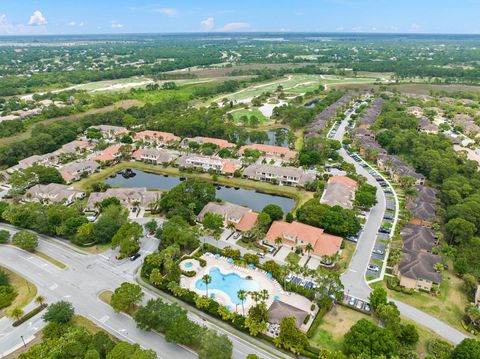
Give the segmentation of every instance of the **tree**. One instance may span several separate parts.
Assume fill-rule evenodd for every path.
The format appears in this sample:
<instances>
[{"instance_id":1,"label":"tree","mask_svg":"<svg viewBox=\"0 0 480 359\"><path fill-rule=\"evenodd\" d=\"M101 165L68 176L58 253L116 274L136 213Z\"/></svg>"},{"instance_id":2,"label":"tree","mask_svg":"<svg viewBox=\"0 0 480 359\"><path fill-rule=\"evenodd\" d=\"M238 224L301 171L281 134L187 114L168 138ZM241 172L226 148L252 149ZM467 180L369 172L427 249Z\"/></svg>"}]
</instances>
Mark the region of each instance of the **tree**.
<instances>
[{"instance_id":1,"label":"tree","mask_svg":"<svg viewBox=\"0 0 480 359\"><path fill-rule=\"evenodd\" d=\"M308 256L310 253L313 249L313 247L311 243L308 243L305 248L305 251L306 249Z\"/></svg>"},{"instance_id":2,"label":"tree","mask_svg":"<svg viewBox=\"0 0 480 359\"><path fill-rule=\"evenodd\" d=\"M247 298L247 291L243 289L239 289L237 293L237 297L241 300L242 308L242 314L245 315L244 308L244 303Z\"/></svg>"},{"instance_id":3,"label":"tree","mask_svg":"<svg viewBox=\"0 0 480 359\"><path fill-rule=\"evenodd\" d=\"M280 333L274 340L275 345L291 351L296 354L300 354L305 348L308 344L308 338L306 334L298 329L296 326L295 317L286 317L282 319L280 326Z\"/></svg>"},{"instance_id":4,"label":"tree","mask_svg":"<svg viewBox=\"0 0 480 359\"><path fill-rule=\"evenodd\" d=\"M116 289L112 295L111 300L111 305L114 310L118 312L123 311L127 311L131 309L143 299L144 294L142 291L140 286L126 282L123 282L120 287Z\"/></svg>"},{"instance_id":5,"label":"tree","mask_svg":"<svg viewBox=\"0 0 480 359\"><path fill-rule=\"evenodd\" d=\"M120 206L121 205L120 200L116 197L107 197L102 200L102 201L97 203L96 206L100 211L101 212L108 207L112 205Z\"/></svg>"},{"instance_id":6,"label":"tree","mask_svg":"<svg viewBox=\"0 0 480 359\"><path fill-rule=\"evenodd\" d=\"M24 312L21 307L18 306L14 308L9 312L9 315L10 317L16 319L14 320L18 320L23 316Z\"/></svg>"},{"instance_id":7,"label":"tree","mask_svg":"<svg viewBox=\"0 0 480 359\"><path fill-rule=\"evenodd\" d=\"M263 213L267 213L272 221L279 220L283 219L284 214L282 209L281 207L277 205L270 204L266 206L265 206L262 211Z\"/></svg>"},{"instance_id":8,"label":"tree","mask_svg":"<svg viewBox=\"0 0 480 359\"><path fill-rule=\"evenodd\" d=\"M385 289L383 288L376 288L370 293L369 300L373 310L375 310L381 306L382 305L386 305L387 303L387 293Z\"/></svg>"},{"instance_id":9,"label":"tree","mask_svg":"<svg viewBox=\"0 0 480 359\"><path fill-rule=\"evenodd\" d=\"M210 275L206 274L202 277L202 282L205 284L206 288L206 294L208 298L208 285L211 283L212 279Z\"/></svg>"},{"instance_id":10,"label":"tree","mask_svg":"<svg viewBox=\"0 0 480 359\"><path fill-rule=\"evenodd\" d=\"M8 242L10 238L10 232L6 230L0 230L0 244L7 243L9 243Z\"/></svg>"},{"instance_id":11,"label":"tree","mask_svg":"<svg viewBox=\"0 0 480 359\"><path fill-rule=\"evenodd\" d=\"M140 236L144 233L141 225L135 222L127 222L121 226L112 239L112 245L115 249L115 247L120 246L120 257L130 256L138 252L140 248L139 241Z\"/></svg>"},{"instance_id":12,"label":"tree","mask_svg":"<svg viewBox=\"0 0 480 359\"><path fill-rule=\"evenodd\" d=\"M148 222L144 224L144 227L147 232L151 234L155 233L158 227L158 222L153 219Z\"/></svg>"},{"instance_id":13,"label":"tree","mask_svg":"<svg viewBox=\"0 0 480 359\"><path fill-rule=\"evenodd\" d=\"M463 244L469 241L473 237L477 230L475 224L474 224L463 218L455 218L448 221L445 227L447 234L448 242L451 244Z\"/></svg>"},{"instance_id":14,"label":"tree","mask_svg":"<svg viewBox=\"0 0 480 359\"><path fill-rule=\"evenodd\" d=\"M21 230L13 235L12 242L15 245L19 247L24 250L31 252L34 252L38 245L38 239L37 235L26 230Z\"/></svg>"},{"instance_id":15,"label":"tree","mask_svg":"<svg viewBox=\"0 0 480 359\"><path fill-rule=\"evenodd\" d=\"M94 224L92 232L92 235L96 243L109 243L113 237L123 224L127 223L127 218L128 214L125 208L115 205L110 205L104 209L98 219Z\"/></svg>"},{"instance_id":16,"label":"tree","mask_svg":"<svg viewBox=\"0 0 480 359\"><path fill-rule=\"evenodd\" d=\"M451 354L450 359L480 359L480 341L470 338L466 338L461 342L457 345Z\"/></svg>"},{"instance_id":17,"label":"tree","mask_svg":"<svg viewBox=\"0 0 480 359\"><path fill-rule=\"evenodd\" d=\"M207 212L204 217L202 221L202 225L207 229L213 232L214 233L216 233L222 229L224 224L224 221L222 216L218 214L210 212Z\"/></svg>"},{"instance_id":18,"label":"tree","mask_svg":"<svg viewBox=\"0 0 480 359\"><path fill-rule=\"evenodd\" d=\"M390 330L383 329L366 319L361 319L351 327L344 337L344 351L346 355L358 356L364 354L368 355L368 357L382 356L383 355L389 358L396 355L398 349L396 339Z\"/></svg>"},{"instance_id":19,"label":"tree","mask_svg":"<svg viewBox=\"0 0 480 359\"><path fill-rule=\"evenodd\" d=\"M45 302L45 296L41 295L38 295L35 299L35 303L37 303L39 305L43 305Z\"/></svg>"},{"instance_id":20,"label":"tree","mask_svg":"<svg viewBox=\"0 0 480 359\"><path fill-rule=\"evenodd\" d=\"M408 347L413 347L417 344L419 339L419 335L416 327L412 324L401 324L399 329L401 329L397 333L397 337L400 343L405 346Z\"/></svg>"},{"instance_id":21,"label":"tree","mask_svg":"<svg viewBox=\"0 0 480 359\"><path fill-rule=\"evenodd\" d=\"M262 212L258 215L257 220L255 226L256 227L263 233L266 233L268 230L272 221L268 213L264 212Z\"/></svg>"},{"instance_id":22,"label":"tree","mask_svg":"<svg viewBox=\"0 0 480 359\"><path fill-rule=\"evenodd\" d=\"M152 350L144 350L137 344L132 344L125 342L121 342L116 344L114 348L106 355L106 359L157 359L157 354Z\"/></svg>"},{"instance_id":23,"label":"tree","mask_svg":"<svg viewBox=\"0 0 480 359\"><path fill-rule=\"evenodd\" d=\"M400 323L400 313L396 305L392 302L388 302L387 304L381 304L377 306L375 310L376 314L379 319L385 326L390 328L395 331Z\"/></svg>"},{"instance_id":24,"label":"tree","mask_svg":"<svg viewBox=\"0 0 480 359\"><path fill-rule=\"evenodd\" d=\"M360 186L356 192L355 197L355 202L354 200L355 205L356 205L363 208L370 208L377 204L376 194L377 188L373 186L366 183Z\"/></svg>"},{"instance_id":25,"label":"tree","mask_svg":"<svg viewBox=\"0 0 480 359\"><path fill-rule=\"evenodd\" d=\"M64 301L59 301L49 306L46 312L42 317L45 321L50 322L55 322L60 324L64 323L68 323L74 315L74 309L71 303Z\"/></svg>"},{"instance_id":26,"label":"tree","mask_svg":"<svg viewBox=\"0 0 480 359\"><path fill-rule=\"evenodd\" d=\"M202 339L200 347L198 353L199 359L230 359L232 356L233 347L231 342L226 335L218 335L215 330L207 329Z\"/></svg>"}]
</instances>

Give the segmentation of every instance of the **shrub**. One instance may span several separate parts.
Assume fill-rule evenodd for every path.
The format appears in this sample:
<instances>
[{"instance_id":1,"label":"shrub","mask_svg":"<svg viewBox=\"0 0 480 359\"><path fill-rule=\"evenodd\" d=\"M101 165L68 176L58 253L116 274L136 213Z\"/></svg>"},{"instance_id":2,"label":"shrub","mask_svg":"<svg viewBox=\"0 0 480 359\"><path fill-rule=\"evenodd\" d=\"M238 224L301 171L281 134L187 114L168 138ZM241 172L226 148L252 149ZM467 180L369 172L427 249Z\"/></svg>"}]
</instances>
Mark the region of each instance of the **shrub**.
<instances>
[{"instance_id":1,"label":"shrub","mask_svg":"<svg viewBox=\"0 0 480 359\"><path fill-rule=\"evenodd\" d=\"M35 308L26 314L16 321L12 323L12 326L15 327L19 326L39 313L48 306L45 303Z\"/></svg>"},{"instance_id":2,"label":"shrub","mask_svg":"<svg viewBox=\"0 0 480 359\"><path fill-rule=\"evenodd\" d=\"M332 306L322 306L317 313L310 327L307 332L307 336L308 338L312 338L321 321L326 313L331 307Z\"/></svg>"}]
</instances>

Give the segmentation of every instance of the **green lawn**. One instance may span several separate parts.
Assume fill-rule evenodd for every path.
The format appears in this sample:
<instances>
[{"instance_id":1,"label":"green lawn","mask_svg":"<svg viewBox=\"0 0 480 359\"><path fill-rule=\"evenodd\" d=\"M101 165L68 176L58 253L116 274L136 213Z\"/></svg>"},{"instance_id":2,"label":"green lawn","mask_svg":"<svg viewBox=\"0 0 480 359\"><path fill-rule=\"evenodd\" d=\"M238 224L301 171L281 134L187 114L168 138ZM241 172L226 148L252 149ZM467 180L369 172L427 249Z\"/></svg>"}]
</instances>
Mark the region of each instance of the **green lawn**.
<instances>
[{"instance_id":1,"label":"green lawn","mask_svg":"<svg viewBox=\"0 0 480 359\"><path fill-rule=\"evenodd\" d=\"M245 116L249 117L251 116L255 116L259 119L260 123L261 124L262 124L268 121L267 117L265 117L261 111L256 108L252 108L254 109L242 109L236 110L232 112L231 113L236 123L241 123L240 117Z\"/></svg>"},{"instance_id":2,"label":"green lawn","mask_svg":"<svg viewBox=\"0 0 480 359\"><path fill-rule=\"evenodd\" d=\"M1 267L0 268L9 275L10 283L15 289L17 291L17 295L10 306L2 309L0 309L0 318L2 317L13 308L18 307L22 308L31 302L35 298L37 294L37 290L36 286L27 280L16 273L5 268Z\"/></svg>"}]
</instances>

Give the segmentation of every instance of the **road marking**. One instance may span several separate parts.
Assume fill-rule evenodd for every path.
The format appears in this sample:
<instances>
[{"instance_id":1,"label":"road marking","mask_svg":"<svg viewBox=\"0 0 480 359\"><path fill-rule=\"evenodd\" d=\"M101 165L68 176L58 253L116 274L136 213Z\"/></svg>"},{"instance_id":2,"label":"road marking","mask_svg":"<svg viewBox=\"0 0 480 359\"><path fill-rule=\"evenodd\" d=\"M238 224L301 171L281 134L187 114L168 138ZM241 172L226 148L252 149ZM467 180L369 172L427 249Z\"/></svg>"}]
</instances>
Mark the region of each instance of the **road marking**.
<instances>
[{"instance_id":1,"label":"road marking","mask_svg":"<svg viewBox=\"0 0 480 359\"><path fill-rule=\"evenodd\" d=\"M99 320L99 322L104 323L108 321L109 320L109 316L107 315L102 316Z\"/></svg>"},{"instance_id":2,"label":"road marking","mask_svg":"<svg viewBox=\"0 0 480 359\"><path fill-rule=\"evenodd\" d=\"M54 290L58 288L58 284L56 283L55 283L48 288L53 291Z\"/></svg>"}]
</instances>

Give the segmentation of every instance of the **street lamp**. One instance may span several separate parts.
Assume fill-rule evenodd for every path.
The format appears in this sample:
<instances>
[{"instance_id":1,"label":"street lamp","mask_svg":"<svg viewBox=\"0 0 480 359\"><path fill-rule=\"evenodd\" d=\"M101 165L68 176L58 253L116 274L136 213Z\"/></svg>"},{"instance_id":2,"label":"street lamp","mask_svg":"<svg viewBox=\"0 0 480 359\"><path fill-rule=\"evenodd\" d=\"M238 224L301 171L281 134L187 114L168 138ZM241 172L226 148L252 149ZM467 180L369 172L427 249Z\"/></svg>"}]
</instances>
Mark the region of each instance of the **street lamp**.
<instances>
[{"instance_id":1,"label":"street lamp","mask_svg":"<svg viewBox=\"0 0 480 359\"><path fill-rule=\"evenodd\" d=\"M25 343L23 335L21 335L21 338L24 346L26 349L26 343Z\"/></svg>"}]
</instances>

